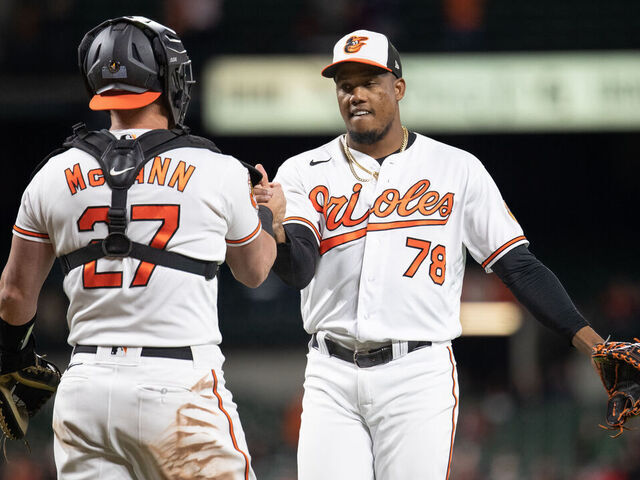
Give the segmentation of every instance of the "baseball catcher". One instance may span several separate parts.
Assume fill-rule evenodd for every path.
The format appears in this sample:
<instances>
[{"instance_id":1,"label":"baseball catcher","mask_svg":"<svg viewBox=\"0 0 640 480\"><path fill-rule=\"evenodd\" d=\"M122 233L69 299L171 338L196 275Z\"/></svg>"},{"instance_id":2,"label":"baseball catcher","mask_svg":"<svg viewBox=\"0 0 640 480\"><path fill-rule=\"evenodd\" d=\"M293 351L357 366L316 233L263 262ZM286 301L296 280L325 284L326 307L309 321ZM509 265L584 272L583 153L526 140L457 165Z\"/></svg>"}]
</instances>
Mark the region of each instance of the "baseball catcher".
<instances>
[{"instance_id":1,"label":"baseball catcher","mask_svg":"<svg viewBox=\"0 0 640 480\"><path fill-rule=\"evenodd\" d=\"M217 303L219 264L226 262L235 278L248 287L257 288L267 277L277 254L272 225L283 221L286 203L281 186L274 186L264 207L258 207L251 185L261 181L262 173L219 151L211 140L191 135L184 123L194 81L189 54L174 30L145 17L128 16L106 20L88 32L78 47L78 63L92 110L108 112L109 129L91 131L76 123L72 135L37 167L22 197L8 260L0 278L0 317L7 325L7 337L0 327L0 366L2 427L11 439L24 435L28 418L52 395L58 384L57 369L34 353L29 322L36 312L39 292L57 256L65 276L64 289L69 301L67 320L74 367L62 376L53 411L53 448L58 480L96 479L223 478L230 480L256 480L232 393L225 386Z\"/></svg>"},{"instance_id":2,"label":"baseball catcher","mask_svg":"<svg viewBox=\"0 0 640 480\"><path fill-rule=\"evenodd\" d=\"M640 340L635 339L637 343L619 342L607 342L596 344L593 349L592 357L609 397L606 415L607 428L620 431L614 438L620 435L623 431L627 420L640 414L640 344Z\"/></svg>"},{"instance_id":3,"label":"baseball catcher","mask_svg":"<svg viewBox=\"0 0 640 480\"><path fill-rule=\"evenodd\" d=\"M46 360L35 352L35 342L32 333L33 319L29 324L17 327L9 324L0 319L0 427L5 437L14 440L23 438L26 433L30 417L34 416L55 392L60 381L61 374L58 368L52 363ZM21 335L26 332L26 336Z\"/></svg>"}]
</instances>

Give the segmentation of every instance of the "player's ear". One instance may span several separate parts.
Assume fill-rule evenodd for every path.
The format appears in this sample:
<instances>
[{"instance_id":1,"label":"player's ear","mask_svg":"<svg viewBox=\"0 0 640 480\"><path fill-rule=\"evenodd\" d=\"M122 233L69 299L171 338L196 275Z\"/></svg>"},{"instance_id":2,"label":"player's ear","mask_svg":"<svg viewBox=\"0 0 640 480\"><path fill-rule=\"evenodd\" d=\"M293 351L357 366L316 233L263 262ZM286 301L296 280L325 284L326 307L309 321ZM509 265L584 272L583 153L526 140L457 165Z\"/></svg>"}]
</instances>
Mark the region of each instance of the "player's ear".
<instances>
[{"instance_id":1,"label":"player's ear","mask_svg":"<svg viewBox=\"0 0 640 480\"><path fill-rule=\"evenodd\" d=\"M404 79L403 78L399 78L394 81L394 87L395 97L397 101L399 101L404 97L406 89L406 84Z\"/></svg>"}]
</instances>

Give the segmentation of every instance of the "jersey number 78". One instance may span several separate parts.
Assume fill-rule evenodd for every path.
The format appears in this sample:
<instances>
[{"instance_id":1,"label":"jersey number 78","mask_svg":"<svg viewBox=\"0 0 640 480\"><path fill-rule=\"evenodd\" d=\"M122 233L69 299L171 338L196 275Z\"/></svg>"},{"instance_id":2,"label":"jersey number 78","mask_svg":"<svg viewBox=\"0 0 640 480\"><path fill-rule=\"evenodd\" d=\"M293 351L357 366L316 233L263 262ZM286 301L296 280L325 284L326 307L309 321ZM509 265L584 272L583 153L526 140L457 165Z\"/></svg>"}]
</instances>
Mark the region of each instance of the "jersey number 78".
<instances>
[{"instance_id":1,"label":"jersey number 78","mask_svg":"<svg viewBox=\"0 0 640 480\"><path fill-rule=\"evenodd\" d=\"M407 237L406 242L406 246L420 250L415 258L403 275L407 277L412 278L430 253L430 258L429 275L432 281L437 285L441 285L445 282L446 259L446 248L442 245L438 245L431 249L431 242L411 237Z\"/></svg>"}]
</instances>

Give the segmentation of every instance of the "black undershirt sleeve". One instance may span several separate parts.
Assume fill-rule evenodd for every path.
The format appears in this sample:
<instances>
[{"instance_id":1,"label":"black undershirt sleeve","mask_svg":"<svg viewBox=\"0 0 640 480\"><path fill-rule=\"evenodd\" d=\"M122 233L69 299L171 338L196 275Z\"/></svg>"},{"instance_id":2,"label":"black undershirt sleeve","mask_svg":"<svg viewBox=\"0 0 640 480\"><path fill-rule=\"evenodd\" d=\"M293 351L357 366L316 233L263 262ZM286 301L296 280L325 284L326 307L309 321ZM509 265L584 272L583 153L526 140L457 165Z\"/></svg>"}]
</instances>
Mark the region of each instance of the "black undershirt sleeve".
<instances>
[{"instance_id":1,"label":"black undershirt sleeve","mask_svg":"<svg viewBox=\"0 0 640 480\"><path fill-rule=\"evenodd\" d=\"M580 314L556 276L531 253L525 245L520 245L507 253L493 265L492 269L520 302L544 325L571 340L577 331L590 324Z\"/></svg>"},{"instance_id":2,"label":"black undershirt sleeve","mask_svg":"<svg viewBox=\"0 0 640 480\"><path fill-rule=\"evenodd\" d=\"M275 273L288 285L299 290L307 286L310 282L314 275L319 253L317 241L314 233L308 228L299 224L287 224L284 227L287 239L286 243L281 243L277 244L277 257L272 268Z\"/></svg>"}]
</instances>

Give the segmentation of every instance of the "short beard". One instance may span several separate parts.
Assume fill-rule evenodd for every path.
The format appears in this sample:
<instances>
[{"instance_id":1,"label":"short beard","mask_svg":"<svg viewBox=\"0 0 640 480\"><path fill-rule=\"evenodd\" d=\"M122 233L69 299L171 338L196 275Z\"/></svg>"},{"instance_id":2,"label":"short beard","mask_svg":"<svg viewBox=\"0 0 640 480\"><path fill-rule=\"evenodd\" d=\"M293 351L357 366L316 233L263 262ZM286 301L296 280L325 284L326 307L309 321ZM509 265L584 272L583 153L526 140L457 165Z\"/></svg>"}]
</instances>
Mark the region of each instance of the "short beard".
<instances>
[{"instance_id":1,"label":"short beard","mask_svg":"<svg viewBox=\"0 0 640 480\"><path fill-rule=\"evenodd\" d=\"M393 123L391 122L380 131L371 130L363 132L357 132L352 130L348 130L349 137L354 143L366 145L371 145L383 139L388 133Z\"/></svg>"}]
</instances>

